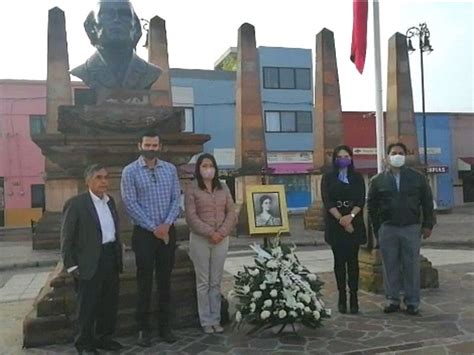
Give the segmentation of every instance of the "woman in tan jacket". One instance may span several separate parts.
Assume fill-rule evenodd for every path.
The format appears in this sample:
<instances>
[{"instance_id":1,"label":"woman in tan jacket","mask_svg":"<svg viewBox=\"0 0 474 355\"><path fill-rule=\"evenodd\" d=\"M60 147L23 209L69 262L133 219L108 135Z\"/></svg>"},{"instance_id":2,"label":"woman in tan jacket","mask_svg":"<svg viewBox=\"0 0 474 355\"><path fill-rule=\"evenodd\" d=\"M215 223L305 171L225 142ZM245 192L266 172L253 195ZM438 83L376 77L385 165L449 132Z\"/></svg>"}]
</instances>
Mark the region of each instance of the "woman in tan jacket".
<instances>
[{"instance_id":1,"label":"woman in tan jacket","mask_svg":"<svg viewBox=\"0 0 474 355\"><path fill-rule=\"evenodd\" d=\"M189 245L190 253L195 269L199 317L204 333L220 333L224 331L220 323L221 296L220 287L224 266L229 244L229 234L236 224L236 214L233 199L227 186L219 181L217 164L213 155L204 152L197 160L195 171L195 180L188 188L185 195L185 210L186 220L190 229L190 241Z\"/></svg>"}]
</instances>

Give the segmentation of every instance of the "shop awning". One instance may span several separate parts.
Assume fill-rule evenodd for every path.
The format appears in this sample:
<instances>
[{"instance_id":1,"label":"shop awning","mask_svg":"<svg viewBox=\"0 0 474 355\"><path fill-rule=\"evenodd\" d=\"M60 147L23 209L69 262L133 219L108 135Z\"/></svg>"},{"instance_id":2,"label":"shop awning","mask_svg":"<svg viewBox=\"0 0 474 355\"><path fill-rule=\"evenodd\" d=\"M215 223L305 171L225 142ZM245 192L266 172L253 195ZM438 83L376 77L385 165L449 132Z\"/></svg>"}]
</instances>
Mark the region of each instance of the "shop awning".
<instances>
[{"instance_id":1,"label":"shop awning","mask_svg":"<svg viewBox=\"0 0 474 355\"><path fill-rule=\"evenodd\" d=\"M282 175L287 174L305 174L309 173L310 170L312 170L312 163L271 163L270 165L269 163L269 168L274 169L272 174L278 174Z\"/></svg>"},{"instance_id":2,"label":"shop awning","mask_svg":"<svg viewBox=\"0 0 474 355\"><path fill-rule=\"evenodd\" d=\"M457 162L458 164L458 171L472 171L474 170L473 165L474 167L474 157L460 157Z\"/></svg>"}]
</instances>

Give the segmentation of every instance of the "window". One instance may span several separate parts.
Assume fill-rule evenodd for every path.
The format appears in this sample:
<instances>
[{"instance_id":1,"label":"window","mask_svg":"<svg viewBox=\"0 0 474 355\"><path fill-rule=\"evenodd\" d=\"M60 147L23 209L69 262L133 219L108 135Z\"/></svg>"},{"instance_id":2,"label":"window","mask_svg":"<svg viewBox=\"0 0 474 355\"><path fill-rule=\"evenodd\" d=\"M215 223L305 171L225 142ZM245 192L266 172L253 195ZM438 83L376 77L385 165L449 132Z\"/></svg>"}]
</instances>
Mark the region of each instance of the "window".
<instances>
[{"instance_id":1,"label":"window","mask_svg":"<svg viewBox=\"0 0 474 355\"><path fill-rule=\"evenodd\" d=\"M312 132L312 116L310 111L300 111L296 113L296 131L301 132Z\"/></svg>"},{"instance_id":2,"label":"window","mask_svg":"<svg viewBox=\"0 0 474 355\"><path fill-rule=\"evenodd\" d=\"M312 111L265 111L265 124L266 132L312 132Z\"/></svg>"},{"instance_id":3,"label":"window","mask_svg":"<svg viewBox=\"0 0 474 355\"><path fill-rule=\"evenodd\" d=\"M278 89L279 87L279 81L278 68L267 67L263 69L264 71L264 88L269 88Z\"/></svg>"},{"instance_id":4,"label":"window","mask_svg":"<svg viewBox=\"0 0 474 355\"><path fill-rule=\"evenodd\" d=\"M296 130L296 113L294 112L282 112L280 113L281 127L281 131L284 132L295 132Z\"/></svg>"},{"instance_id":5,"label":"window","mask_svg":"<svg viewBox=\"0 0 474 355\"><path fill-rule=\"evenodd\" d=\"M44 115L30 115L29 121L30 123L30 134L31 136L36 135L45 134L46 130L46 116Z\"/></svg>"},{"instance_id":6,"label":"window","mask_svg":"<svg viewBox=\"0 0 474 355\"><path fill-rule=\"evenodd\" d=\"M185 118L185 126L183 132L194 132L194 109L192 108L184 108Z\"/></svg>"},{"instance_id":7,"label":"window","mask_svg":"<svg viewBox=\"0 0 474 355\"><path fill-rule=\"evenodd\" d=\"M31 207L34 208L42 208L44 211L45 205L45 185L43 184L37 184L35 185L31 185Z\"/></svg>"},{"instance_id":8,"label":"window","mask_svg":"<svg viewBox=\"0 0 474 355\"><path fill-rule=\"evenodd\" d=\"M269 132L279 132L281 131L280 118L280 113L278 112L266 112L265 115L266 127L266 131Z\"/></svg>"},{"instance_id":9,"label":"window","mask_svg":"<svg viewBox=\"0 0 474 355\"><path fill-rule=\"evenodd\" d=\"M272 67L263 67L263 83L265 89L290 89L311 90L311 72L309 68L294 68Z\"/></svg>"}]
</instances>

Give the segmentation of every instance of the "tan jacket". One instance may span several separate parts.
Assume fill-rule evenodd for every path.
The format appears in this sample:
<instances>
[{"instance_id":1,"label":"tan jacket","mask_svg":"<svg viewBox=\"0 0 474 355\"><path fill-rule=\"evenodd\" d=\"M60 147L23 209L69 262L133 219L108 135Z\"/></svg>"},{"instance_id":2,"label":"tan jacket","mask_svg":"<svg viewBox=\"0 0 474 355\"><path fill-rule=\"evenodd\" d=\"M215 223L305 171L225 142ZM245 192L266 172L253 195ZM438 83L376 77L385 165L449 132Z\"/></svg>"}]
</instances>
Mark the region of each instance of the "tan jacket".
<instances>
[{"instance_id":1,"label":"tan jacket","mask_svg":"<svg viewBox=\"0 0 474 355\"><path fill-rule=\"evenodd\" d=\"M228 187L225 183L221 183L222 189L218 189L211 193L206 190L201 190L198 186L195 180L187 189L185 195L185 214L186 220L191 231L199 235L206 237L210 236L215 232L219 232L223 237L228 236L235 226L237 220L234 203Z\"/></svg>"}]
</instances>

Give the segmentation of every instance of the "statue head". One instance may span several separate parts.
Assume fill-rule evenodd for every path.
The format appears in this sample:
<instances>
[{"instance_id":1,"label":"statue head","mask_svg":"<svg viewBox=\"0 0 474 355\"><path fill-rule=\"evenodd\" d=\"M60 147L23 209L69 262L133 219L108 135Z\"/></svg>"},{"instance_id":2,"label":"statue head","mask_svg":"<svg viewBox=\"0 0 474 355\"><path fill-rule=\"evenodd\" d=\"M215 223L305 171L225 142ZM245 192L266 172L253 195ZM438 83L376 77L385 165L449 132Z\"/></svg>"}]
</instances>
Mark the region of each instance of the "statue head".
<instances>
[{"instance_id":1,"label":"statue head","mask_svg":"<svg viewBox=\"0 0 474 355\"><path fill-rule=\"evenodd\" d=\"M112 1L100 0L97 5L97 8L89 13L84 23L84 27L92 45L101 48L126 47L135 49L138 42L141 37L142 33L140 21L133 8L132 4L127 0L118 0Z\"/></svg>"}]
</instances>

